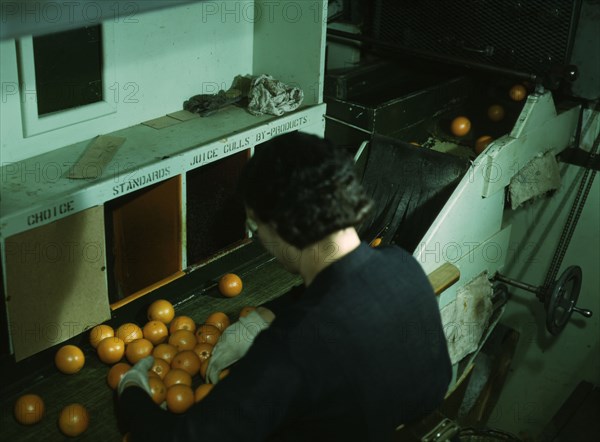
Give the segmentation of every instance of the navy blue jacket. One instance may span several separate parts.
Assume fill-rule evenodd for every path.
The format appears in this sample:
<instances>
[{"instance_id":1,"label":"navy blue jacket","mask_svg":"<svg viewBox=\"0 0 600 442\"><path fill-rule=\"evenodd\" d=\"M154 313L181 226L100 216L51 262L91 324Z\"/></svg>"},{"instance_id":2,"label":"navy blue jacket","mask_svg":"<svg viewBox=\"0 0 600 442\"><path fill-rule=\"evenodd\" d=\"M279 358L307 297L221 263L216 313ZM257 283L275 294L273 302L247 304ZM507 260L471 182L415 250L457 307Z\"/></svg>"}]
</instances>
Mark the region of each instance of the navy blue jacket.
<instances>
[{"instance_id":1,"label":"navy blue jacket","mask_svg":"<svg viewBox=\"0 0 600 442\"><path fill-rule=\"evenodd\" d=\"M246 356L235 365L228 376L213 388L209 395L183 415L174 415L158 408L143 391L137 388L127 388L121 398L121 411L133 431L134 440L153 441L317 441L321 440L368 441L391 441L396 426L424 417L440 405L451 380L451 367L437 302L428 280L421 267L411 255L397 247L372 248L362 243L359 248L325 268L304 291L289 302L276 302L269 306L277 315L270 327L259 335Z\"/></svg>"}]
</instances>

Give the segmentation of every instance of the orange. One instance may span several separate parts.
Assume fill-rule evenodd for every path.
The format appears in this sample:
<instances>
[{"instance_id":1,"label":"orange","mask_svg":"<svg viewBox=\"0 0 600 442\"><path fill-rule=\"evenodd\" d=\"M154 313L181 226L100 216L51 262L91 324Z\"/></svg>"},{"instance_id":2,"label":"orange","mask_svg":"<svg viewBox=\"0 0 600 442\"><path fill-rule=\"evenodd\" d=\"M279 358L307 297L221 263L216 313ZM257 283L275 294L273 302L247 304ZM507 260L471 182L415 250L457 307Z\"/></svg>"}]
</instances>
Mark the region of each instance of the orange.
<instances>
[{"instance_id":1,"label":"orange","mask_svg":"<svg viewBox=\"0 0 600 442\"><path fill-rule=\"evenodd\" d=\"M162 359L158 358L155 357L154 363L151 369L151 373L155 373L162 379L164 379L165 375L169 372L171 368L169 363L166 361Z\"/></svg>"},{"instance_id":2,"label":"orange","mask_svg":"<svg viewBox=\"0 0 600 442\"><path fill-rule=\"evenodd\" d=\"M82 405L77 403L73 403L68 405L62 409L59 415L59 428L65 435L73 437L81 434L88 428L89 422L89 415L86 408Z\"/></svg>"},{"instance_id":3,"label":"orange","mask_svg":"<svg viewBox=\"0 0 600 442\"><path fill-rule=\"evenodd\" d=\"M178 351L191 350L195 347L196 343L196 337L193 332L183 329L174 332L169 338L168 344L175 346Z\"/></svg>"},{"instance_id":4,"label":"orange","mask_svg":"<svg viewBox=\"0 0 600 442\"><path fill-rule=\"evenodd\" d=\"M195 398L195 402L198 402L202 400L212 389L214 385L209 383L205 383L197 387L194 393Z\"/></svg>"},{"instance_id":5,"label":"orange","mask_svg":"<svg viewBox=\"0 0 600 442\"><path fill-rule=\"evenodd\" d=\"M156 358L163 359L169 364L171 363L173 358L177 354L178 350L175 346L167 343L163 343L158 345L154 348L152 355Z\"/></svg>"},{"instance_id":6,"label":"orange","mask_svg":"<svg viewBox=\"0 0 600 442\"><path fill-rule=\"evenodd\" d=\"M103 362L107 364L113 364L119 362L122 358L124 354L125 350L125 345L122 339L115 337L109 337L102 340L99 344L97 348L97 352L99 359Z\"/></svg>"},{"instance_id":7,"label":"orange","mask_svg":"<svg viewBox=\"0 0 600 442\"><path fill-rule=\"evenodd\" d=\"M203 324L205 325L200 326L196 332L197 343L208 343L214 345L216 344L221 334L219 329L213 325L207 324Z\"/></svg>"},{"instance_id":8,"label":"orange","mask_svg":"<svg viewBox=\"0 0 600 442\"><path fill-rule=\"evenodd\" d=\"M183 413L191 407L194 403L194 393L191 387L186 385L175 385L168 388L167 393L166 401L168 410L174 413L178 414Z\"/></svg>"},{"instance_id":9,"label":"orange","mask_svg":"<svg viewBox=\"0 0 600 442\"><path fill-rule=\"evenodd\" d=\"M196 328L196 324L194 320L190 317L181 315L174 318L169 326L169 331L171 334L180 329L185 329L190 331L195 332Z\"/></svg>"},{"instance_id":10,"label":"orange","mask_svg":"<svg viewBox=\"0 0 600 442\"><path fill-rule=\"evenodd\" d=\"M14 405L14 415L17 422L26 425L31 425L41 421L45 413L45 404L41 397L35 394L26 394L19 397Z\"/></svg>"},{"instance_id":11,"label":"orange","mask_svg":"<svg viewBox=\"0 0 600 442\"><path fill-rule=\"evenodd\" d=\"M458 116L452 121L451 126L451 131L453 135L460 137L464 136L468 134L471 128L471 124L470 120L466 117L462 116Z\"/></svg>"},{"instance_id":12,"label":"orange","mask_svg":"<svg viewBox=\"0 0 600 442\"><path fill-rule=\"evenodd\" d=\"M229 317L225 313L221 312L214 312L209 315L204 324L212 325L218 328L221 332L227 328L230 324Z\"/></svg>"},{"instance_id":13,"label":"orange","mask_svg":"<svg viewBox=\"0 0 600 442\"><path fill-rule=\"evenodd\" d=\"M182 369L178 368L172 368L165 376L163 379L164 384L168 388L174 385L179 384L183 384L191 387L192 383L192 376L186 371Z\"/></svg>"},{"instance_id":14,"label":"orange","mask_svg":"<svg viewBox=\"0 0 600 442\"><path fill-rule=\"evenodd\" d=\"M370 246L374 248L379 246L380 245L382 241L381 237L378 237L371 241Z\"/></svg>"},{"instance_id":15,"label":"orange","mask_svg":"<svg viewBox=\"0 0 600 442\"><path fill-rule=\"evenodd\" d=\"M126 347L125 354L128 361L132 364L136 363L143 358L152 354L153 347L152 343L148 340L144 338L140 338L142 339L137 339L130 343Z\"/></svg>"},{"instance_id":16,"label":"orange","mask_svg":"<svg viewBox=\"0 0 600 442\"><path fill-rule=\"evenodd\" d=\"M107 337L113 337L115 332L113 328L105 324L101 324L96 326L92 328L89 334L89 341L93 348L97 348L98 345L101 340Z\"/></svg>"},{"instance_id":17,"label":"orange","mask_svg":"<svg viewBox=\"0 0 600 442\"><path fill-rule=\"evenodd\" d=\"M504 117L505 113L503 106L496 104L490 106L487 111L488 118L493 122L497 122L501 121Z\"/></svg>"},{"instance_id":18,"label":"orange","mask_svg":"<svg viewBox=\"0 0 600 442\"><path fill-rule=\"evenodd\" d=\"M493 140L492 136L487 135L483 135L476 140L475 146L475 150L477 154L478 154L482 153L485 149Z\"/></svg>"},{"instance_id":19,"label":"orange","mask_svg":"<svg viewBox=\"0 0 600 442\"><path fill-rule=\"evenodd\" d=\"M131 323L125 323L117 328L115 336L122 340L126 344L127 344L137 339L143 338L143 332L141 328L137 324Z\"/></svg>"},{"instance_id":20,"label":"orange","mask_svg":"<svg viewBox=\"0 0 600 442\"><path fill-rule=\"evenodd\" d=\"M227 368L223 370L222 370L220 374L219 375L219 380L223 380L230 372L230 370L231 369Z\"/></svg>"},{"instance_id":21,"label":"orange","mask_svg":"<svg viewBox=\"0 0 600 442\"><path fill-rule=\"evenodd\" d=\"M209 362L209 359L206 359L202 364L200 368L200 374L202 378L206 381L206 374ZM219 376L219 380L223 379L229 374L230 370L229 368L226 368L220 372Z\"/></svg>"},{"instance_id":22,"label":"orange","mask_svg":"<svg viewBox=\"0 0 600 442\"><path fill-rule=\"evenodd\" d=\"M514 101L521 101L527 96L527 92L526 88L522 85L521 84L517 84L513 86L510 88L509 93L510 98Z\"/></svg>"},{"instance_id":23,"label":"orange","mask_svg":"<svg viewBox=\"0 0 600 442\"><path fill-rule=\"evenodd\" d=\"M66 374L73 374L79 372L84 365L85 359L83 352L79 347L72 345L65 345L59 349L55 355L55 364L60 371Z\"/></svg>"},{"instance_id":24,"label":"orange","mask_svg":"<svg viewBox=\"0 0 600 442\"><path fill-rule=\"evenodd\" d=\"M244 307L243 307L239 314L239 318L245 317L252 311L256 310L256 307L252 306L246 306Z\"/></svg>"},{"instance_id":25,"label":"orange","mask_svg":"<svg viewBox=\"0 0 600 442\"><path fill-rule=\"evenodd\" d=\"M115 390L124 374L131 368L131 365L121 362L112 366L109 371L107 377L107 382L111 389Z\"/></svg>"},{"instance_id":26,"label":"orange","mask_svg":"<svg viewBox=\"0 0 600 442\"><path fill-rule=\"evenodd\" d=\"M171 364L171 368L174 369L180 368L186 371L193 377L198 373L200 369L201 361L197 354L192 350L187 350L180 352L176 355Z\"/></svg>"},{"instance_id":27,"label":"orange","mask_svg":"<svg viewBox=\"0 0 600 442\"><path fill-rule=\"evenodd\" d=\"M159 405L166 400L167 390L165 386L163 381L158 377L153 376L148 378L150 389L150 394L154 402Z\"/></svg>"},{"instance_id":28,"label":"orange","mask_svg":"<svg viewBox=\"0 0 600 442\"><path fill-rule=\"evenodd\" d=\"M172 321L175 315L174 308L172 304L168 301L164 299L160 299L155 301L148 307L147 312L147 316L149 321L156 320L168 324Z\"/></svg>"},{"instance_id":29,"label":"orange","mask_svg":"<svg viewBox=\"0 0 600 442\"><path fill-rule=\"evenodd\" d=\"M206 375L209 362L210 358L206 358L201 364L200 369L200 374L203 380L204 379L206 382Z\"/></svg>"},{"instance_id":30,"label":"orange","mask_svg":"<svg viewBox=\"0 0 600 442\"><path fill-rule=\"evenodd\" d=\"M167 327L163 322L157 321L149 321L144 325L143 330L143 337L149 340L153 345L157 345L163 342L167 339L168 335L168 331Z\"/></svg>"},{"instance_id":31,"label":"orange","mask_svg":"<svg viewBox=\"0 0 600 442\"><path fill-rule=\"evenodd\" d=\"M200 343L195 346L193 350L199 358L201 362L202 362L210 357L212 353L213 347L213 345L208 343Z\"/></svg>"},{"instance_id":32,"label":"orange","mask_svg":"<svg viewBox=\"0 0 600 442\"><path fill-rule=\"evenodd\" d=\"M240 294L242 290L243 286L242 281L238 275L232 273L228 273L221 277L218 284L218 288L221 294L226 297L234 297Z\"/></svg>"}]
</instances>

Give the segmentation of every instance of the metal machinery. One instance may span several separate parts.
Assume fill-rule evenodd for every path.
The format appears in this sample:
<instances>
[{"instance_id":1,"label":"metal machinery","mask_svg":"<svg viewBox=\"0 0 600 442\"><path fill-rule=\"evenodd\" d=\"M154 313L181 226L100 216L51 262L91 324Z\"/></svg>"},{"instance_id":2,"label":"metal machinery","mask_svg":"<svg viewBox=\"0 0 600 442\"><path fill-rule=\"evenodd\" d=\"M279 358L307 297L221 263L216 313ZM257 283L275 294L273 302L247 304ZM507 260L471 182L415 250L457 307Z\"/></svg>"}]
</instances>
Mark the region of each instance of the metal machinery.
<instances>
[{"instance_id":1,"label":"metal machinery","mask_svg":"<svg viewBox=\"0 0 600 442\"><path fill-rule=\"evenodd\" d=\"M597 35L599 5L592 1L465 1L457 2L377 0L363 9L363 26L329 26L329 41L358 53L347 66L329 70L324 91L328 105L328 135L356 151L357 164L363 172L363 180L377 204L376 212L363 228L364 235L385 243L397 243L412 251L428 274L448 260L460 270L460 280L439 296L457 382L500 318L508 291L505 283L534 293L545 306L547 332L558 335L575 312L589 318L593 313L576 305L583 277L580 266L572 266L557 274L599 165L597 153L600 141L597 131L598 110L592 107L600 96L599 67L600 41ZM538 288L501 274L509 259L510 221L506 214L535 198L549 197L560 184L557 161L586 169L544 283ZM456 116L468 116L472 124L470 132L459 135L452 133L451 124ZM508 92L515 83L527 89L528 97L522 101L511 99ZM581 137L591 135L593 140L591 153L579 148ZM505 114L499 119L487 114L491 105L501 106ZM488 135L492 140L486 147L476 146L478 137ZM475 346L462 342L476 338Z\"/></svg>"}]
</instances>

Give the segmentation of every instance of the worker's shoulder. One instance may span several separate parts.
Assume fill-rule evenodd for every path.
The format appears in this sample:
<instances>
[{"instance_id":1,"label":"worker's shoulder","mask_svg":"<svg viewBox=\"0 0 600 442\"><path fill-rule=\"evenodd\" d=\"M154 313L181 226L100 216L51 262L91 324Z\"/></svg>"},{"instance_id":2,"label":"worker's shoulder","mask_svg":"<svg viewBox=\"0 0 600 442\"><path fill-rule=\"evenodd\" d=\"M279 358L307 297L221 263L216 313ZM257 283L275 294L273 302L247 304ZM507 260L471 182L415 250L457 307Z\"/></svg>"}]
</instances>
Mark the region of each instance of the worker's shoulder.
<instances>
[{"instance_id":1,"label":"worker's shoulder","mask_svg":"<svg viewBox=\"0 0 600 442\"><path fill-rule=\"evenodd\" d=\"M386 245L388 246L379 247L373 250L369 260L371 265L383 268L392 267L398 272L402 272L403 270L413 272L415 271L420 272L422 268L414 256L402 247L395 245Z\"/></svg>"},{"instance_id":2,"label":"worker's shoulder","mask_svg":"<svg viewBox=\"0 0 600 442\"><path fill-rule=\"evenodd\" d=\"M400 246L395 244L390 244L386 245L372 248L372 249L377 254L388 256L395 256L399 259L410 260L415 260L412 254L410 254L407 250Z\"/></svg>"}]
</instances>

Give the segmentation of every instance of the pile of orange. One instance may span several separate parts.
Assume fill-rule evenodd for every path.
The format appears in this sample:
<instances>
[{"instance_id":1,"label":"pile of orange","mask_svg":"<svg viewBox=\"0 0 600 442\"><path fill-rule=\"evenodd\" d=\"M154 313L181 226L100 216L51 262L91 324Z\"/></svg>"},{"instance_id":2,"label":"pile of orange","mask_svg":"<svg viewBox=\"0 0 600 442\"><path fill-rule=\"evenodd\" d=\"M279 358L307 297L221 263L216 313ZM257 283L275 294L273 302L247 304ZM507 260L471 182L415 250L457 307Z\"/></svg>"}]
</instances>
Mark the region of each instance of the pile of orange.
<instances>
[{"instance_id":1,"label":"pile of orange","mask_svg":"<svg viewBox=\"0 0 600 442\"><path fill-rule=\"evenodd\" d=\"M152 399L158 404L166 403L167 409L174 413L183 413L196 402L201 400L212 390L212 384L205 383L206 370L214 346L222 333L230 324L229 316L222 312L213 312L199 326L193 318L183 315L176 316L173 305L165 299L153 302L147 309L148 322L141 326L131 322L123 323L115 329L106 324L97 325L89 331L89 341L101 361L110 366L106 380L109 387L114 391L125 373L137 362L148 355L152 355L155 361L149 373L149 381ZM59 415L58 427L66 436L77 436L88 428L90 417L85 406L79 403L65 405ZM25 394L16 401L14 407L15 418L20 424L31 425L43 419L46 408L43 398L34 394ZM75 345L63 345L54 356L57 369L66 374L74 375L84 368L85 358L83 351ZM228 369L221 372L221 378L227 375Z\"/></svg>"},{"instance_id":2,"label":"pile of orange","mask_svg":"<svg viewBox=\"0 0 600 442\"><path fill-rule=\"evenodd\" d=\"M90 342L96 346L98 358L111 366L108 373L107 382L112 389L116 389L121 378L137 361L151 354L155 360L149 374L149 381L152 399L158 404L166 403L167 409L174 413L183 413L196 402L204 398L213 386L202 382L213 347L222 332L230 323L228 316L221 312L214 312L207 317L204 323L198 325L193 318L183 315L176 316L173 305L168 300L157 300L148 307L147 314L148 322L141 327L133 323L124 323L114 330L106 325L99 325L90 331ZM128 362L121 362L124 357Z\"/></svg>"}]
</instances>

